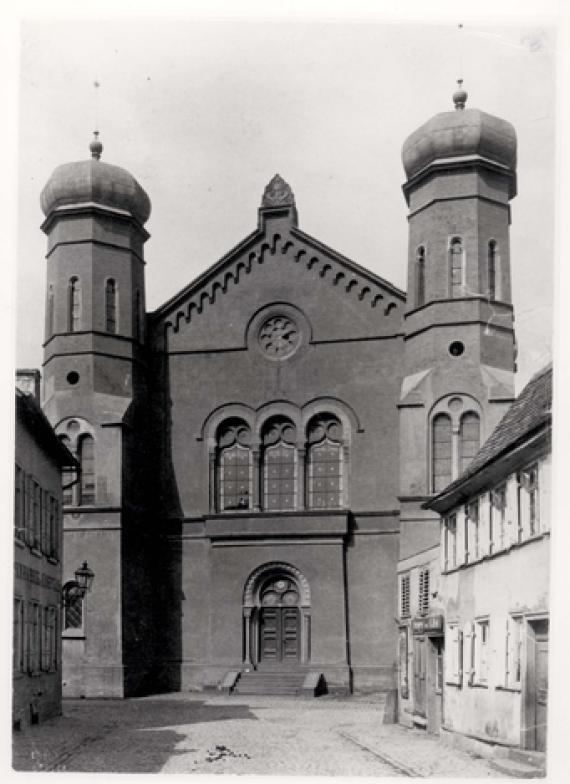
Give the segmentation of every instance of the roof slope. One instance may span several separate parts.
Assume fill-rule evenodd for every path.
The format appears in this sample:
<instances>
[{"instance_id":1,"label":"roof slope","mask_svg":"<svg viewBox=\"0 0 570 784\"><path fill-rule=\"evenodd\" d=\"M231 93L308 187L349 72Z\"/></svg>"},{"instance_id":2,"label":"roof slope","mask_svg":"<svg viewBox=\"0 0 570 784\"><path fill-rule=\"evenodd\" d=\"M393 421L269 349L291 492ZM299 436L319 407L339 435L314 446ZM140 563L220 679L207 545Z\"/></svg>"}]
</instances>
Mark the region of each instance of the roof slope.
<instances>
[{"instance_id":1,"label":"roof slope","mask_svg":"<svg viewBox=\"0 0 570 784\"><path fill-rule=\"evenodd\" d=\"M535 374L512 404L495 429L462 474L439 494L425 505L430 506L432 502L451 494L486 466L518 445L551 420L552 402L552 364Z\"/></svg>"},{"instance_id":2,"label":"roof slope","mask_svg":"<svg viewBox=\"0 0 570 784\"><path fill-rule=\"evenodd\" d=\"M67 467L74 467L78 464L76 459L56 435L49 421L31 394L26 394L16 387L16 410L18 419L26 426L37 442L55 458L60 466Z\"/></svg>"}]
</instances>

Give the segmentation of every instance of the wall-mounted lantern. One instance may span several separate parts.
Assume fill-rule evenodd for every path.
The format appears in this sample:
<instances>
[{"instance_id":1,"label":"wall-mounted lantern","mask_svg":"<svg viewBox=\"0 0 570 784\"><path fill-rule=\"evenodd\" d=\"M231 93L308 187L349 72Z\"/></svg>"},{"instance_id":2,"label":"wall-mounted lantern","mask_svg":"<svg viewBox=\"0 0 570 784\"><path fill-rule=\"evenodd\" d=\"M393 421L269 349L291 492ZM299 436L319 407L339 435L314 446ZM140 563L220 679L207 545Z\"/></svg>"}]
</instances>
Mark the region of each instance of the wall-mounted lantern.
<instances>
[{"instance_id":1,"label":"wall-mounted lantern","mask_svg":"<svg viewBox=\"0 0 570 784\"><path fill-rule=\"evenodd\" d=\"M90 591L94 578L94 573L89 567L86 560L75 572L75 580L71 580L65 583L62 589L62 604L67 607L71 600L79 597L83 598L86 593Z\"/></svg>"}]
</instances>

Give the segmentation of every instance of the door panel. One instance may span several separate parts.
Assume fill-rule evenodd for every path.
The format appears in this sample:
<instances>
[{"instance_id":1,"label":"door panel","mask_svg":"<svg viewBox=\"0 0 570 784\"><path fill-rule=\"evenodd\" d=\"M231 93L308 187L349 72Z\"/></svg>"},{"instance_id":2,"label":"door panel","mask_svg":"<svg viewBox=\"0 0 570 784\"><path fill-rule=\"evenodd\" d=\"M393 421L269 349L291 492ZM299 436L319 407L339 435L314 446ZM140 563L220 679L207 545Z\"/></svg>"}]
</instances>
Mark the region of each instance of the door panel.
<instances>
[{"instance_id":1,"label":"door panel","mask_svg":"<svg viewBox=\"0 0 570 784\"><path fill-rule=\"evenodd\" d=\"M414 638L414 712L422 716L426 717L426 653L425 638Z\"/></svg>"},{"instance_id":2,"label":"door panel","mask_svg":"<svg viewBox=\"0 0 570 784\"><path fill-rule=\"evenodd\" d=\"M297 661L299 658L299 612L297 608L282 608L282 659L288 661Z\"/></svg>"},{"instance_id":3,"label":"door panel","mask_svg":"<svg viewBox=\"0 0 570 784\"><path fill-rule=\"evenodd\" d=\"M535 652L535 669L536 677L535 700L536 742L535 750L542 751L546 751L547 719L548 673L548 638L543 636L537 636Z\"/></svg>"},{"instance_id":4,"label":"door panel","mask_svg":"<svg viewBox=\"0 0 570 784\"><path fill-rule=\"evenodd\" d=\"M261 609L260 635L260 660L264 662L294 662L299 660L300 646L300 621L298 608L284 607L286 608L273 607Z\"/></svg>"},{"instance_id":5,"label":"door panel","mask_svg":"<svg viewBox=\"0 0 570 784\"><path fill-rule=\"evenodd\" d=\"M270 661L274 662L279 660L280 646L280 610L277 608L264 608L262 611L260 634L260 658L265 661Z\"/></svg>"}]
</instances>

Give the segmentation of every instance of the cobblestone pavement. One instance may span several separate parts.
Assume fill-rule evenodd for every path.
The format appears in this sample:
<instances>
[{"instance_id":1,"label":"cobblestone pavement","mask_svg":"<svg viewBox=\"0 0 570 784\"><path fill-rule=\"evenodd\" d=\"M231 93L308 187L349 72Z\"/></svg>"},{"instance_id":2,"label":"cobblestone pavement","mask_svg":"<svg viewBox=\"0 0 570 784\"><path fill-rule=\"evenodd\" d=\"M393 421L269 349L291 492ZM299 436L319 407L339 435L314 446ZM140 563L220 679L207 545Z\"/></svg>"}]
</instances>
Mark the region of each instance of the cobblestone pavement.
<instances>
[{"instance_id":1,"label":"cobblestone pavement","mask_svg":"<svg viewBox=\"0 0 570 784\"><path fill-rule=\"evenodd\" d=\"M423 776L502 777L483 760L449 748L422 732L382 723L384 703L382 696L306 699L185 694L173 694L121 701L97 700L65 700L63 716L14 734L13 765L16 770L139 773L145 772L210 774L215 773L278 775L320 775L394 777Z\"/></svg>"}]
</instances>

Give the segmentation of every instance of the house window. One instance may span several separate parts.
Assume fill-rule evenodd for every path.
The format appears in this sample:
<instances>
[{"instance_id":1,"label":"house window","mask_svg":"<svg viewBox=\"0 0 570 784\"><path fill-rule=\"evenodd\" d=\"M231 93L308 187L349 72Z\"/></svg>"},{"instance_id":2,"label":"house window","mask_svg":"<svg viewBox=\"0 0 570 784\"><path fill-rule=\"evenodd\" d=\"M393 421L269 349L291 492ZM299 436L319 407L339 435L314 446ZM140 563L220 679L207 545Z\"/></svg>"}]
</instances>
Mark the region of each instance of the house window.
<instances>
[{"instance_id":1,"label":"house window","mask_svg":"<svg viewBox=\"0 0 570 784\"><path fill-rule=\"evenodd\" d=\"M433 492L440 492L451 482L452 476L452 435L451 418L445 414L439 414L434 417L432 424L432 482Z\"/></svg>"},{"instance_id":2,"label":"house window","mask_svg":"<svg viewBox=\"0 0 570 784\"><path fill-rule=\"evenodd\" d=\"M502 485L501 487L493 489L490 494L490 540L492 544L492 550L499 549L504 549L506 542L506 485Z\"/></svg>"},{"instance_id":3,"label":"house window","mask_svg":"<svg viewBox=\"0 0 570 784\"><path fill-rule=\"evenodd\" d=\"M95 477L94 454L94 440L92 436L88 435L84 435L79 439L78 450L78 457L81 467L80 494L79 503L82 505L95 504Z\"/></svg>"},{"instance_id":4,"label":"house window","mask_svg":"<svg viewBox=\"0 0 570 784\"><path fill-rule=\"evenodd\" d=\"M464 296L464 253L462 241L459 237L455 237L450 241L449 252L450 280L450 294L451 298L458 298Z\"/></svg>"},{"instance_id":5,"label":"house window","mask_svg":"<svg viewBox=\"0 0 570 784\"><path fill-rule=\"evenodd\" d=\"M296 508L296 482L297 460L295 444L296 440L296 431L292 422L284 417L276 417L267 423L262 434L263 454L263 508L268 511L279 511L292 510Z\"/></svg>"},{"instance_id":6,"label":"house window","mask_svg":"<svg viewBox=\"0 0 570 784\"><path fill-rule=\"evenodd\" d=\"M478 559L481 553L480 549L480 531L479 508L479 500L477 499L467 505L467 516L468 520L467 529L467 535L470 540L469 554L471 553L474 560Z\"/></svg>"},{"instance_id":7,"label":"house window","mask_svg":"<svg viewBox=\"0 0 570 784\"><path fill-rule=\"evenodd\" d=\"M496 289L497 267L497 244L495 240L490 240L488 244L488 296L490 300L495 300L497 292Z\"/></svg>"},{"instance_id":8,"label":"house window","mask_svg":"<svg viewBox=\"0 0 570 784\"><path fill-rule=\"evenodd\" d=\"M429 569L421 569L419 573L419 583L418 606L419 615L427 615L429 611L430 585L430 574Z\"/></svg>"},{"instance_id":9,"label":"house window","mask_svg":"<svg viewBox=\"0 0 570 784\"><path fill-rule=\"evenodd\" d=\"M80 330L81 326L81 293L80 282L77 277L72 277L69 282L68 287L68 328L70 332L75 332Z\"/></svg>"},{"instance_id":10,"label":"house window","mask_svg":"<svg viewBox=\"0 0 570 784\"><path fill-rule=\"evenodd\" d=\"M33 673L39 671L40 667L40 607L38 603L29 601L28 606L28 672Z\"/></svg>"},{"instance_id":11,"label":"house window","mask_svg":"<svg viewBox=\"0 0 570 784\"><path fill-rule=\"evenodd\" d=\"M467 412L461 416L460 422L459 443L459 470L462 474L479 450L480 442L480 423L479 416L473 412Z\"/></svg>"},{"instance_id":12,"label":"house window","mask_svg":"<svg viewBox=\"0 0 570 784\"><path fill-rule=\"evenodd\" d=\"M31 544L34 549L41 550L41 487L36 481L32 480L32 486L31 490L32 494L32 527L31 531L32 539Z\"/></svg>"},{"instance_id":13,"label":"house window","mask_svg":"<svg viewBox=\"0 0 570 784\"><path fill-rule=\"evenodd\" d=\"M419 246L417 250L416 263L416 307L422 306L425 302L425 250L424 246Z\"/></svg>"},{"instance_id":14,"label":"house window","mask_svg":"<svg viewBox=\"0 0 570 784\"><path fill-rule=\"evenodd\" d=\"M42 627L41 632L42 636L41 649L41 670L45 672L51 671L53 667L53 651L55 643L55 630L54 607L42 607Z\"/></svg>"},{"instance_id":15,"label":"house window","mask_svg":"<svg viewBox=\"0 0 570 784\"><path fill-rule=\"evenodd\" d=\"M476 622L475 628L474 647L475 651L474 674L475 682L482 685L486 685L488 680L489 654L489 636L490 630L489 619L483 619Z\"/></svg>"},{"instance_id":16,"label":"house window","mask_svg":"<svg viewBox=\"0 0 570 784\"><path fill-rule=\"evenodd\" d=\"M408 573L400 576L400 617L405 618L410 616L410 574Z\"/></svg>"},{"instance_id":17,"label":"house window","mask_svg":"<svg viewBox=\"0 0 570 784\"><path fill-rule=\"evenodd\" d=\"M114 279L107 279L105 286L105 320L106 326L105 328L107 332L115 334L117 330L116 317L116 284Z\"/></svg>"},{"instance_id":18,"label":"house window","mask_svg":"<svg viewBox=\"0 0 570 784\"><path fill-rule=\"evenodd\" d=\"M219 511L250 509L252 493L251 436L250 430L246 423L238 419L234 419L226 421L218 430L218 507Z\"/></svg>"},{"instance_id":19,"label":"house window","mask_svg":"<svg viewBox=\"0 0 570 784\"><path fill-rule=\"evenodd\" d=\"M457 518L456 514L453 514L444 519L444 567L446 570L455 568L457 565Z\"/></svg>"},{"instance_id":20,"label":"house window","mask_svg":"<svg viewBox=\"0 0 570 784\"><path fill-rule=\"evenodd\" d=\"M531 537L537 533L539 525L539 497L538 474L538 465L534 464L525 470L518 473L518 507L519 527L518 539L521 541L525 533Z\"/></svg>"},{"instance_id":21,"label":"house window","mask_svg":"<svg viewBox=\"0 0 570 784\"><path fill-rule=\"evenodd\" d=\"M307 467L308 471L308 507L312 509L334 509L342 506L342 483L343 465L342 442L342 427L338 419L332 415L325 414L314 417L309 424L307 433L308 439Z\"/></svg>"},{"instance_id":22,"label":"house window","mask_svg":"<svg viewBox=\"0 0 570 784\"><path fill-rule=\"evenodd\" d=\"M523 616L509 616L506 625L506 650L505 673L505 685L510 688L520 688L521 684L523 633Z\"/></svg>"},{"instance_id":23,"label":"house window","mask_svg":"<svg viewBox=\"0 0 570 784\"><path fill-rule=\"evenodd\" d=\"M14 597L14 604L13 627L13 676L17 673L23 672L25 668L24 653L24 601L18 597Z\"/></svg>"},{"instance_id":24,"label":"house window","mask_svg":"<svg viewBox=\"0 0 570 784\"><path fill-rule=\"evenodd\" d=\"M462 632L457 624L448 624L446 635L446 654L444 658L444 663L445 683L450 685L461 686L462 684L463 667L462 658Z\"/></svg>"},{"instance_id":25,"label":"house window","mask_svg":"<svg viewBox=\"0 0 570 784\"><path fill-rule=\"evenodd\" d=\"M24 503L24 472L16 463L15 467L14 490L14 536L21 541L25 541L25 526Z\"/></svg>"}]
</instances>

